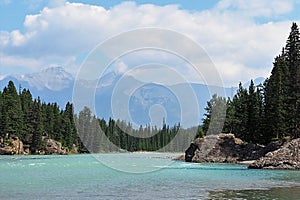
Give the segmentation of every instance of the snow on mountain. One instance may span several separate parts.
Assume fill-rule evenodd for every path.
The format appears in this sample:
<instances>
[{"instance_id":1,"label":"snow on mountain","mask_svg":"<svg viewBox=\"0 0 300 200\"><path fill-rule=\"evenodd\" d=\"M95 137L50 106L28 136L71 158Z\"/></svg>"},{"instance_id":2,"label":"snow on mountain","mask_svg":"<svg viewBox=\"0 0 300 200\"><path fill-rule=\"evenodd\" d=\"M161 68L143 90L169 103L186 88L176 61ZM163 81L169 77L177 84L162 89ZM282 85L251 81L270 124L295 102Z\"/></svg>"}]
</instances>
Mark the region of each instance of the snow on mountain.
<instances>
[{"instance_id":1,"label":"snow on mountain","mask_svg":"<svg viewBox=\"0 0 300 200\"><path fill-rule=\"evenodd\" d=\"M12 77L20 81L24 81L28 83L30 87L34 87L38 89L38 90L42 90L46 88L53 91L59 91L69 87L73 83L74 79L72 75L64 70L62 67L50 67L52 68L48 68L36 73L23 75L13 75Z\"/></svg>"},{"instance_id":2,"label":"snow on mountain","mask_svg":"<svg viewBox=\"0 0 300 200\"><path fill-rule=\"evenodd\" d=\"M122 76L122 74L111 72L104 75L97 80L76 80L71 74L67 72L61 67L52 67L36 73L21 75L8 76L0 81L0 90L7 85L9 80L13 81L18 89L26 88L30 90L34 98L40 97L42 101L49 102L57 102L60 107L64 109L66 102L73 102L73 92L75 80L82 92L81 97L86 103L86 93L94 92L95 109L97 117L108 119L109 117L118 118L126 120L131 120L137 124L150 124L153 119L160 118L163 113L165 113L167 123L171 125L183 120L181 124L187 127L197 125L203 116L206 103L211 97L211 92L207 85L191 83L193 84L183 83L166 87L155 83L145 83L138 80L131 76ZM226 95L231 97L237 88L219 88L225 90ZM75 105L75 112L79 112L82 108L89 105ZM195 97L191 96L191 92L186 91L189 88L194 91ZM94 99L88 99L90 103ZM118 115L114 116L116 111ZM195 105L192 100L196 101Z\"/></svg>"}]
</instances>

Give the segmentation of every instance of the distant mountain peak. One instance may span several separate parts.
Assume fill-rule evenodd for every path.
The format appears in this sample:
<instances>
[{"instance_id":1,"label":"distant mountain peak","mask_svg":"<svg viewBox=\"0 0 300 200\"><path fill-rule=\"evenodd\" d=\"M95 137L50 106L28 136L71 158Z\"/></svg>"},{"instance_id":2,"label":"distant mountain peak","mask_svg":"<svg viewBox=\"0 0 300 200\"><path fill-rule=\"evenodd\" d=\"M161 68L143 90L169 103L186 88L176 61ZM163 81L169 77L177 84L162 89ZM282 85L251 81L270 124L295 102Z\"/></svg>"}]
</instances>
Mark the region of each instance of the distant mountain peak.
<instances>
[{"instance_id":1,"label":"distant mountain peak","mask_svg":"<svg viewBox=\"0 0 300 200\"><path fill-rule=\"evenodd\" d=\"M52 75L58 77L56 76L60 76L71 80L73 79L73 77L70 73L66 72L64 68L59 66L60 67L52 67L44 69L40 72L37 74L47 74Z\"/></svg>"},{"instance_id":2,"label":"distant mountain peak","mask_svg":"<svg viewBox=\"0 0 300 200\"><path fill-rule=\"evenodd\" d=\"M14 75L13 78L15 78L20 81L25 81L32 87L34 87L38 89L38 90L42 90L44 88L55 91L58 91L69 87L69 86L74 80L73 76L69 73L65 71L63 67L52 67L41 70L40 72L30 74L22 75Z\"/></svg>"}]
</instances>

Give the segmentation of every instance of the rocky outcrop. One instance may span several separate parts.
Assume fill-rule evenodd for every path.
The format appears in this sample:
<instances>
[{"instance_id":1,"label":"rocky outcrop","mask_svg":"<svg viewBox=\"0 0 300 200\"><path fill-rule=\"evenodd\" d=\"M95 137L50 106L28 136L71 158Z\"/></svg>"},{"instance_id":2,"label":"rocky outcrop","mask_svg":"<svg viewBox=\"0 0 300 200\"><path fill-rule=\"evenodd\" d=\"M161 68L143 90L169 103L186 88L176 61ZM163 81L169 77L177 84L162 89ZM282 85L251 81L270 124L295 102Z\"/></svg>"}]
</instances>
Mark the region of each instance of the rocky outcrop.
<instances>
[{"instance_id":1,"label":"rocky outcrop","mask_svg":"<svg viewBox=\"0 0 300 200\"><path fill-rule=\"evenodd\" d=\"M47 137L43 137L42 140L45 145L43 149L36 152L30 152L30 148L31 142L30 140L23 140L27 143L24 146L23 143L18 137L12 137L14 138L6 139L0 138L0 155L22 155L31 153L36 154L67 154L68 150L63 148L61 144L61 143ZM75 145L72 149L72 153L78 153L76 146Z\"/></svg>"},{"instance_id":2,"label":"rocky outcrop","mask_svg":"<svg viewBox=\"0 0 300 200\"><path fill-rule=\"evenodd\" d=\"M279 149L268 153L264 156L257 160L253 163L249 165L249 168L256 169L300 169L300 138L287 142Z\"/></svg>"},{"instance_id":3,"label":"rocky outcrop","mask_svg":"<svg viewBox=\"0 0 300 200\"><path fill-rule=\"evenodd\" d=\"M9 139L4 142L4 141L2 138L1 140L0 155L10 155L21 154L25 154L24 150L23 143L18 137L14 137L16 138Z\"/></svg>"},{"instance_id":4,"label":"rocky outcrop","mask_svg":"<svg viewBox=\"0 0 300 200\"><path fill-rule=\"evenodd\" d=\"M48 154L46 155L53 154L67 154L68 152L67 150L62 148L62 144L61 143L49 138L45 138L44 140L45 144L45 150L44 148L43 154Z\"/></svg>"},{"instance_id":5,"label":"rocky outcrop","mask_svg":"<svg viewBox=\"0 0 300 200\"><path fill-rule=\"evenodd\" d=\"M274 142L267 146L260 145L251 143L247 144L238 138L235 137L234 134L221 134L217 135L213 135L207 136L203 138L197 138L190 146L185 153L185 161L190 162L206 162L229 163L238 163L242 161L255 160L263 156L267 153L275 150L279 148L282 144L282 142Z\"/></svg>"}]
</instances>

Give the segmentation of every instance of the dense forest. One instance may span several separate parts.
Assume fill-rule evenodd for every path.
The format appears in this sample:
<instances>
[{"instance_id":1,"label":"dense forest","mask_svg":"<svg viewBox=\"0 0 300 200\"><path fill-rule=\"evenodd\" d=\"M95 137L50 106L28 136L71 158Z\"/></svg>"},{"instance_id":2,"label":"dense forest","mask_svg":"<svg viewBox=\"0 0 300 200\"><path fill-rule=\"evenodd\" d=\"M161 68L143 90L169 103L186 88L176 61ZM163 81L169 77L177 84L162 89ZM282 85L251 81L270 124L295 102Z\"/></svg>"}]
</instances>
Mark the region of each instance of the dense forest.
<instances>
[{"instance_id":1,"label":"dense forest","mask_svg":"<svg viewBox=\"0 0 300 200\"><path fill-rule=\"evenodd\" d=\"M18 137L24 144L24 145L29 147L32 154L36 154L45 147L42 138L44 137L48 137L57 141L61 142L64 147L71 149L73 145L78 145L80 141L76 131L72 104L67 103L65 109L62 111L56 103L48 104L40 101L40 99L33 99L32 95L28 89L23 89L21 92L21 86L18 92L12 80L10 81L0 94L0 137L3 138L3 143L8 142L10 138L14 138Z\"/></svg>"},{"instance_id":2,"label":"dense forest","mask_svg":"<svg viewBox=\"0 0 300 200\"><path fill-rule=\"evenodd\" d=\"M162 124L162 128L152 127L149 124L145 127L141 126L138 128L134 128L132 124L129 122L119 120L115 120L110 118L107 123L104 119L98 119L94 114L93 116L89 108L85 107L75 118L76 123L78 128L78 132L83 143L88 150L93 153L100 152L107 152L124 150L132 152L135 151L156 151L179 152L184 151L189 144L194 138L195 134L198 130L198 127L193 127L188 129L184 129L178 124L171 127L163 121Z\"/></svg>"},{"instance_id":3,"label":"dense forest","mask_svg":"<svg viewBox=\"0 0 300 200\"><path fill-rule=\"evenodd\" d=\"M64 148L70 151L75 147L79 153L92 153L118 151L122 150L131 151L154 151L158 150L165 151L183 151L194 136L195 131L197 131L197 127L186 129L181 129L180 124L170 127L163 122L162 128L152 127L148 126L144 127L141 126L137 129L133 128L131 123L119 120L109 119L108 122L93 115L90 109L86 107L77 115L74 115L73 106L69 101L63 110L55 103L49 103L41 102L40 99L34 99L28 89L17 90L13 82L10 81L0 94L0 138L2 138L4 143L9 143L10 138L18 138L23 142L25 146L29 147L32 154L37 154L45 148L45 144L43 138L50 138L61 143Z\"/></svg>"},{"instance_id":4,"label":"dense forest","mask_svg":"<svg viewBox=\"0 0 300 200\"><path fill-rule=\"evenodd\" d=\"M248 89L243 87L240 82L236 95L231 99L227 99L214 95L207 105L206 112L202 127L203 131L207 134L212 117L212 109L226 105L226 114L223 132L228 132L233 133L238 137L247 142L259 143L266 144L273 140L280 139L289 136L293 138L300 138L300 38L299 29L296 23L293 23L285 46L282 50L281 54L275 58L274 64L270 77L262 84L255 86L252 80Z\"/></svg>"}]
</instances>

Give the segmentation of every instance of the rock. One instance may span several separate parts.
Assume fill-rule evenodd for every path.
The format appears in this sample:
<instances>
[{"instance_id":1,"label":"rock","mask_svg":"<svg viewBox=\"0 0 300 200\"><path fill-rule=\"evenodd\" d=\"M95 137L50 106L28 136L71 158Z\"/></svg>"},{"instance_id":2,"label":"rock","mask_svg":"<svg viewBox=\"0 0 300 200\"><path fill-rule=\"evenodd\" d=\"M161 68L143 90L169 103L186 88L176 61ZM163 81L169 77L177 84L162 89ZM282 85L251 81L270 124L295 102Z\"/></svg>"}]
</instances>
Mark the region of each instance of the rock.
<instances>
[{"instance_id":1,"label":"rock","mask_svg":"<svg viewBox=\"0 0 300 200\"><path fill-rule=\"evenodd\" d=\"M246 144L240 139L235 137L235 135L231 133L227 134L222 133L218 135L213 135L207 136L203 138L197 138L190 146L185 152L185 161L190 162L201 162L234 163L238 163L244 161L255 160L263 156L267 153L275 150L279 148L282 144L282 142L274 142L266 146L255 144L250 143Z\"/></svg>"},{"instance_id":2,"label":"rock","mask_svg":"<svg viewBox=\"0 0 300 200\"><path fill-rule=\"evenodd\" d=\"M6 146L5 147L1 147L0 150L0 155L13 155L14 154L11 148Z\"/></svg>"},{"instance_id":3,"label":"rock","mask_svg":"<svg viewBox=\"0 0 300 200\"><path fill-rule=\"evenodd\" d=\"M27 154L31 153L36 154L68 154L69 150L63 148L61 143L49 138L50 137L44 136L42 138L43 142L46 146L44 148L40 150L35 152L31 152L30 149L31 141L32 137L31 135L27 135L27 136L24 140L24 145L23 142L17 137L13 137L9 139L5 139L1 137L0 138L0 155L8 155ZM72 153L78 153L77 147L74 144L71 150Z\"/></svg>"},{"instance_id":4,"label":"rock","mask_svg":"<svg viewBox=\"0 0 300 200\"><path fill-rule=\"evenodd\" d=\"M195 154L195 152L198 148L198 147L197 143L191 143L189 148L185 151L185 161L187 162L191 162Z\"/></svg>"},{"instance_id":5,"label":"rock","mask_svg":"<svg viewBox=\"0 0 300 200\"><path fill-rule=\"evenodd\" d=\"M253 163L249 165L249 168L256 169L300 169L300 152L299 154L300 148L300 138L289 141L287 141L282 147L277 150L268 153L264 156L260 158Z\"/></svg>"},{"instance_id":6,"label":"rock","mask_svg":"<svg viewBox=\"0 0 300 200\"><path fill-rule=\"evenodd\" d=\"M65 149L62 149L62 147L61 143L49 138L44 138L45 146L44 152L42 154L66 154L69 152Z\"/></svg>"},{"instance_id":7,"label":"rock","mask_svg":"<svg viewBox=\"0 0 300 200\"><path fill-rule=\"evenodd\" d=\"M15 154L24 154L24 151L23 142L17 138L16 139L11 141L14 149L15 149Z\"/></svg>"},{"instance_id":8,"label":"rock","mask_svg":"<svg viewBox=\"0 0 300 200\"><path fill-rule=\"evenodd\" d=\"M25 154L22 141L17 137L13 137L15 138L9 139L5 142L2 140L0 151L0 155L10 155L21 154Z\"/></svg>"}]
</instances>

